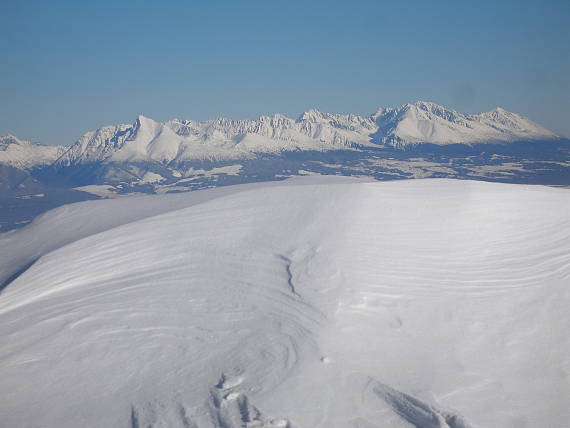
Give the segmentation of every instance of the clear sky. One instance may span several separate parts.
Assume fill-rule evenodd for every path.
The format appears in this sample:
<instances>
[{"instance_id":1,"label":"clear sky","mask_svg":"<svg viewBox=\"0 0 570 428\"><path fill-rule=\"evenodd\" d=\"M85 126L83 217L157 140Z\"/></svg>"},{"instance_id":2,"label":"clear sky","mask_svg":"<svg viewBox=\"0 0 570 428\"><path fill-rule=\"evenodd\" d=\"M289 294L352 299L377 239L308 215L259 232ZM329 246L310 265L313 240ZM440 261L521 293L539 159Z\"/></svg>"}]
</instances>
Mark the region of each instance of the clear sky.
<instances>
[{"instance_id":1,"label":"clear sky","mask_svg":"<svg viewBox=\"0 0 570 428\"><path fill-rule=\"evenodd\" d=\"M0 135L11 133L25 139L53 144L70 144L85 132L103 125L132 122L139 113L161 121L173 118L211 119L216 117L251 118L278 112L294 117L311 107L330 112L373 113L378 106L394 106L419 100L436 102L466 112L488 111L498 105L524 115L554 131L570 137L570 0L454 1L310 1L278 0L192 1L19 1L0 1L1 30L0 45Z\"/></svg>"}]
</instances>

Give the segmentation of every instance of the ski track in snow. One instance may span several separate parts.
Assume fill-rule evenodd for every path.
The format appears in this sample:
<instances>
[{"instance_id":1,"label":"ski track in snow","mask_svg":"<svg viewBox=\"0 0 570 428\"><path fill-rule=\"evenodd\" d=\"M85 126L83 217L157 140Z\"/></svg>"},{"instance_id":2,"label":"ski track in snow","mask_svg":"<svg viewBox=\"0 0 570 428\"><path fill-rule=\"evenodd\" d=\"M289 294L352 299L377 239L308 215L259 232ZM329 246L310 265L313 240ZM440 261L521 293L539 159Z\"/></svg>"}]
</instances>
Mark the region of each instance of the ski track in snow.
<instances>
[{"instance_id":1,"label":"ski track in snow","mask_svg":"<svg viewBox=\"0 0 570 428\"><path fill-rule=\"evenodd\" d=\"M347 427L371 428L392 427L447 428L565 426L570 417L566 399L570 394L570 341L567 335L570 267L570 193L564 189L449 180L421 180L379 183L327 177L309 177L281 183L259 184L172 195L86 202L54 209L20 230L0 235L0 373L0 413L6 426L93 427L290 428Z\"/></svg>"}]
</instances>

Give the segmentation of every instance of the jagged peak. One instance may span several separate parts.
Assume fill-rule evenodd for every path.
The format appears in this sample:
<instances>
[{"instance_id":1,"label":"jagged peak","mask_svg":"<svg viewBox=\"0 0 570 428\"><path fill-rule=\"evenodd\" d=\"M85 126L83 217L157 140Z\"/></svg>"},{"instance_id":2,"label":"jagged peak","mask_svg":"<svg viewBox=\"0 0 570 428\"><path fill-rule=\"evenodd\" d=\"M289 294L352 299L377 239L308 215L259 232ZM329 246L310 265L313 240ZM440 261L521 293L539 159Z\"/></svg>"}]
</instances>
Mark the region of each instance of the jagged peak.
<instances>
[{"instance_id":1,"label":"jagged peak","mask_svg":"<svg viewBox=\"0 0 570 428\"><path fill-rule=\"evenodd\" d=\"M375 120L387 114L395 111L396 110L392 107L378 107L374 113L370 115L371 120Z\"/></svg>"},{"instance_id":2,"label":"jagged peak","mask_svg":"<svg viewBox=\"0 0 570 428\"><path fill-rule=\"evenodd\" d=\"M144 138L149 138L156 133L158 128L163 128L163 124L143 115L138 115L138 116L133 126L133 133L131 139L135 138L140 135L144 135L143 139Z\"/></svg>"},{"instance_id":3,"label":"jagged peak","mask_svg":"<svg viewBox=\"0 0 570 428\"><path fill-rule=\"evenodd\" d=\"M278 113L274 113L276 114L268 115L264 115L260 116L258 120L262 122L269 122L282 121L280 122L287 121L292 121L292 119L285 115Z\"/></svg>"},{"instance_id":4,"label":"jagged peak","mask_svg":"<svg viewBox=\"0 0 570 428\"><path fill-rule=\"evenodd\" d=\"M54 145L46 145L21 139L13 135L9 134L10 135L0 136L0 164L6 164L25 169L42 165L48 164L56 160L67 147Z\"/></svg>"},{"instance_id":5,"label":"jagged peak","mask_svg":"<svg viewBox=\"0 0 570 428\"><path fill-rule=\"evenodd\" d=\"M416 101L416 102L412 104L417 107L421 107L432 108L434 107L439 108L447 108L444 106L433 102L425 101L420 101Z\"/></svg>"},{"instance_id":6,"label":"jagged peak","mask_svg":"<svg viewBox=\"0 0 570 428\"><path fill-rule=\"evenodd\" d=\"M0 142L5 142L9 144L21 144L19 145L26 144L34 144L26 140L22 139L21 139L11 134L9 134L4 136L0 136Z\"/></svg>"},{"instance_id":7,"label":"jagged peak","mask_svg":"<svg viewBox=\"0 0 570 428\"><path fill-rule=\"evenodd\" d=\"M48 145L23 139L18 137L11 134L6 134L8 135L0 136L0 142L5 146L13 144L21 146L33 146L53 148L58 148L64 146L56 145Z\"/></svg>"},{"instance_id":8,"label":"jagged peak","mask_svg":"<svg viewBox=\"0 0 570 428\"><path fill-rule=\"evenodd\" d=\"M409 110L409 109L413 108L424 111L433 113L439 115L444 112L446 113L450 113L454 115L461 115L463 114L456 110L443 105L432 102L424 101L418 101L412 104L405 104L401 109Z\"/></svg>"},{"instance_id":9,"label":"jagged peak","mask_svg":"<svg viewBox=\"0 0 570 428\"><path fill-rule=\"evenodd\" d=\"M139 114L136 119L135 122L135 124L141 125L150 124L154 124L158 123L154 120L141 114Z\"/></svg>"},{"instance_id":10,"label":"jagged peak","mask_svg":"<svg viewBox=\"0 0 570 428\"><path fill-rule=\"evenodd\" d=\"M488 111L476 114L475 116L480 115L485 115L489 116L493 115L498 116L520 116L515 113L509 111L499 106L498 106Z\"/></svg>"},{"instance_id":11,"label":"jagged peak","mask_svg":"<svg viewBox=\"0 0 570 428\"><path fill-rule=\"evenodd\" d=\"M416 111L418 110L430 112L436 114L443 112L448 112L456 114L461 114L455 110L433 102L425 101L417 101L413 103L406 103L395 108L393 107L379 107L370 117L374 120L386 115L390 115L395 113L399 114L403 114L409 111Z\"/></svg>"},{"instance_id":12,"label":"jagged peak","mask_svg":"<svg viewBox=\"0 0 570 428\"><path fill-rule=\"evenodd\" d=\"M312 108L304 112L299 116L298 121L316 121L327 120L330 114L324 113L314 108Z\"/></svg>"}]
</instances>

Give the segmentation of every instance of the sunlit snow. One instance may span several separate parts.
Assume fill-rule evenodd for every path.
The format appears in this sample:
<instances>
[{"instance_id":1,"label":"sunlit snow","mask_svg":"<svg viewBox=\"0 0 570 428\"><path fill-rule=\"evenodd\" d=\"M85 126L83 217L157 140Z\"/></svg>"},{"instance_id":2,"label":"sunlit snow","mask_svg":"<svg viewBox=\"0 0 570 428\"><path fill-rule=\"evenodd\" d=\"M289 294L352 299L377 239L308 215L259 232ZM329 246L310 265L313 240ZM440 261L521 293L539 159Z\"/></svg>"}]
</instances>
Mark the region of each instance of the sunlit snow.
<instances>
[{"instance_id":1,"label":"sunlit snow","mask_svg":"<svg viewBox=\"0 0 570 428\"><path fill-rule=\"evenodd\" d=\"M306 177L291 181L236 186L182 194L93 201L59 207L20 230L0 235L0 279L5 286L0 296L0 411L2 427L231 427L366 428L565 427L570 419L570 336L566 333L570 322L570 194L567 189L452 180L373 182L331 177Z\"/></svg>"}]
</instances>

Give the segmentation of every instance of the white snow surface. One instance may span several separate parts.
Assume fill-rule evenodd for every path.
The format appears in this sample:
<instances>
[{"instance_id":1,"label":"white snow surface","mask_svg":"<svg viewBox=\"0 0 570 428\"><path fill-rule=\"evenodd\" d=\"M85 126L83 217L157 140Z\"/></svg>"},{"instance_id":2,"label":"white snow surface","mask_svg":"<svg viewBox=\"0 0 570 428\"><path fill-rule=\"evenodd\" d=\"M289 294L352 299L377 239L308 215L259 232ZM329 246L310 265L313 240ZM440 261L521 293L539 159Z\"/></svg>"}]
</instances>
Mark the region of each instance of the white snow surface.
<instances>
[{"instance_id":1,"label":"white snow surface","mask_svg":"<svg viewBox=\"0 0 570 428\"><path fill-rule=\"evenodd\" d=\"M58 164L66 166L90 161L123 162L157 161L165 163L195 160L219 160L252 158L259 153L280 153L284 151L311 150L344 150L381 144L403 147L420 143L445 144L504 143L517 141L549 140L559 137L524 117L500 108L481 114L464 114L429 102L419 102L395 108L384 108L367 117L351 114L330 114L311 109L295 120L279 114L261 117L257 120L235 120L222 118L203 122L175 119L162 123L140 115L132 125L117 125L104 127L84 135L58 160Z\"/></svg>"},{"instance_id":2,"label":"white snow surface","mask_svg":"<svg viewBox=\"0 0 570 428\"><path fill-rule=\"evenodd\" d=\"M0 162L21 169L26 169L52 163L60 157L68 148L63 146L51 146L38 144L19 139L11 135L6 136L0 136Z\"/></svg>"},{"instance_id":3,"label":"white snow surface","mask_svg":"<svg viewBox=\"0 0 570 428\"><path fill-rule=\"evenodd\" d=\"M365 428L566 427L570 416L570 336L566 333L570 322L570 194L567 189L439 179L390 182L370 182L334 177L305 177L283 182L235 186L181 194L92 201L60 207L40 217L23 229L0 235L0 280L8 284L0 295L0 411L3 427L232 427Z\"/></svg>"}]
</instances>

